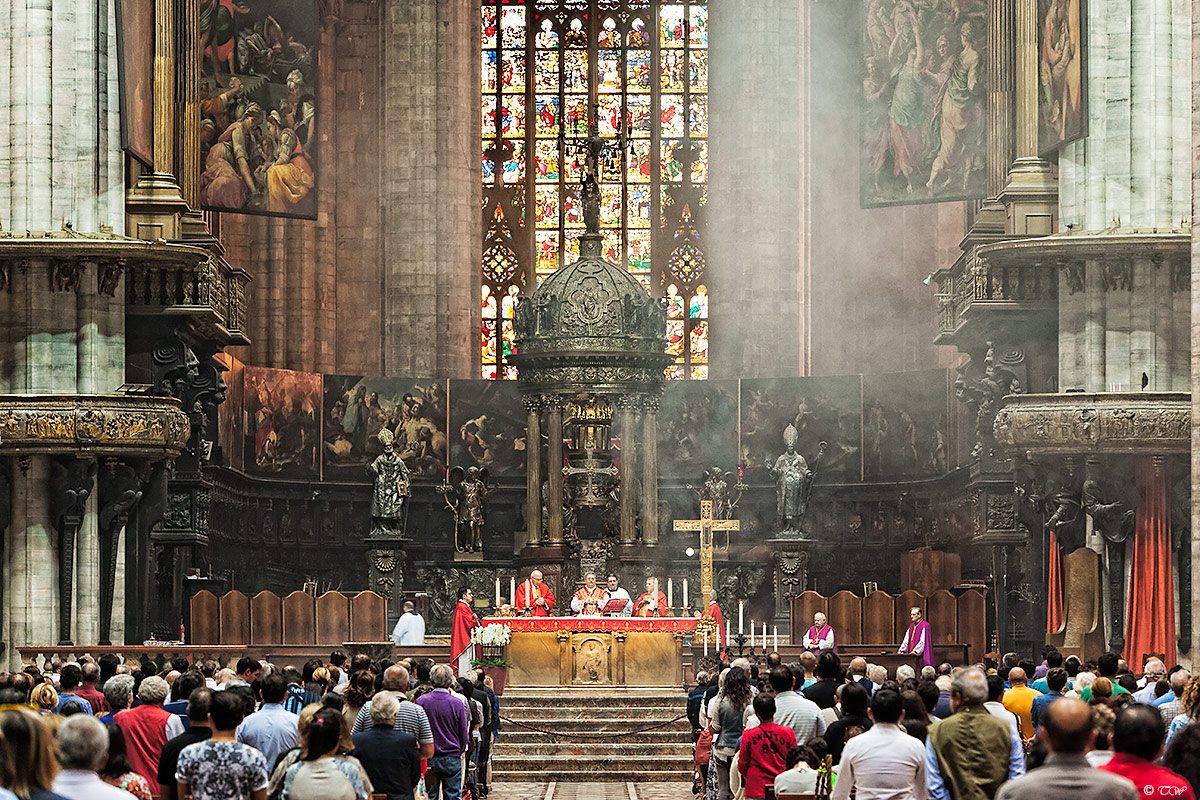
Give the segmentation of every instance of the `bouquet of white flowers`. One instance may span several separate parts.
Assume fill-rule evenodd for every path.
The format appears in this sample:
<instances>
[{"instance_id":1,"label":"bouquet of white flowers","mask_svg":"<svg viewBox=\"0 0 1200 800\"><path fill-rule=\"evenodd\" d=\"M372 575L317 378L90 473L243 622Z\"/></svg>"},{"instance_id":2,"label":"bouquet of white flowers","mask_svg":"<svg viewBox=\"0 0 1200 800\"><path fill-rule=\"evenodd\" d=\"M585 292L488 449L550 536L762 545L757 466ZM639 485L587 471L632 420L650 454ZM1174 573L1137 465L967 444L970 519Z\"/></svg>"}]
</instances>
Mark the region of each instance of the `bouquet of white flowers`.
<instances>
[{"instance_id":1,"label":"bouquet of white flowers","mask_svg":"<svg viewBox=\"0 0 1200 800\"><path fill-rule=\"evenodd\" d=\"M509 626L501 623L494 623L474 629L472 636L472 642L488 647L503 647L511 641L511 630Z\"/></svg>"}]
</instances>

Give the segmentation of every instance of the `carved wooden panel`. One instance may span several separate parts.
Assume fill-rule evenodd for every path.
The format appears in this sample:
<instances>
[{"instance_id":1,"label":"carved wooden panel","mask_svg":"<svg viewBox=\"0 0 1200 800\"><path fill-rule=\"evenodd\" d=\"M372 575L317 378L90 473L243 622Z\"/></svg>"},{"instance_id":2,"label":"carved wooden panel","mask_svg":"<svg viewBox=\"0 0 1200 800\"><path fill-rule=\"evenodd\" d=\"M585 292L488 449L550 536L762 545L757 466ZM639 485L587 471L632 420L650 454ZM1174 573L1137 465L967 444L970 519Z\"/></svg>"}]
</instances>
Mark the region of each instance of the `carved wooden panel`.
<instances>
[{"instance_id":1,"label":"carved wooden panel","mask_svg":"<svg viewBox=\"0 0 1200 800\"><path fill-rule=\"evenodd\" d=\"M283 598L282 602L283 616L283 644L296 645L313 644L317 642L316 633L316 626L315 605L313 597L304 591L294 591Z\"/></svg>"},{"instance_id":2,"label":"carved wooden panel","mask_svg":"<svg viewBox=\"0 0 1200 800\"><path fill-rule=\"evenodd\" d=\"M389 632L387 628L387 606L385 598L372 591L363 591L351 598L350 603L350 641L359 642L370 642L387 641Z\"/></svg>"},{"instance_id":3,"label":"carved wooden panel","mask_svg":"<svg viewBox=\"0 0 1200 800\"><path fill-rule=\"evenodd\" d=\"M244 645L252 642L251 608L251 602L242 592L234 590L223 595L219 601L219 644L226 645Z\"/></svg>"},{"instance_id":4,"label":"carved wooden panel","mask_svg":"<svg viewBox=\"0 0 1200 800\"><path fill-rule=\"evenodd\" d=\"M957 604L955 597L948 591L943 589L934 592L926 598L926 617L930 624L930 631L933 644L953 644L961 641L958 637Z\"/></svg>"},{"instance_id":5,"label":"carved wooden panel","mask_svg":"<svg viewBox=\"0 0 1200 800\"><path fill-rule=\"evenodd\" d=\"M911 622L910 612L913 607L920 608L923 615L927 616L925 598L918 592L914 590L907 590L896 596L894 614L895 636L897 643L902 639Z\"/></svg>"},{"instance_id":6,"label":"carved wooden panel","mask_svg":"<svg viewBox=\"0 0 1200 800\"><path fill-rule=\"evenodd\" d=\"M316 643L334 645L350 641L350 624L349 599L338 591L328 591L315 600L316 612Z\"/></svg>"},{"instance_id":7,"label":"carved wooden panel","mask_svg":"<svg viewBox=\"0 0 1200 800\"><path fill-rule=\"evenodd\" d=\"M895 613L896 603L894 598L886 592L876 591L867 596L863 602L863 638L865 643L876 644L882 644L898 641L895 632Z\"/></svg>"},{"instance_id":8,"label":"carved wooden panel","mask_svg":"<svg viewBox=\"0 0 1200 800\"><path fill-rule=\"evenodd\" d=\"M802 592L796 596L791 606L792 614L792 640L798 643L802 643L804 634L812 624L813 615L819 611L827 614L827 605L826 598L815 591L809 590Z\"/></svg>"},{"instance_id":9,"label":"carved wooden panel","mask_svg":"<svg viewBox=\"0 0 1200 800\"><path fill-rule=\"evenodd\" d=\"M220 640L220 601L213 593L207 590L201 590L193 595L190 602L190 621L191 625L189 640L191 644L217 644Z\"/></svg>"},{"instance_id":10,"label":"carved wooden panel","mask_svg":"<svg viewBox=\"0 0 1200 800\"><path fill-rule=\"evenodd\" d=\"M968 663L979 663L988 649L988 641L986 599L983 592L976 590L970 590L957 597L957 609L958 641L968 645Z\"/></svg>"},{"instance_id":11,"label":"carved wooden panel","mask_svg":"<svg viewBox=\"0 0 1200 800\"><path fill-rule=\"evenodd\" d=\"M847 645L863 643L863 599L849 591L842 590L829 598L827 615L830 625L834 628L839 645Z\"/></svg>"},{"instance_id":12,"label":"carved wooden panel","mask_svg":"<svg viewBox=\"0 0 1200 800\"><path fill-rule=\"evenodd\" d=\"M283 638L282 609L280 599L275 593L268 591L261 591L250 600L250 640L253 645L282 644Z\"/></svg>"}]
</instances>

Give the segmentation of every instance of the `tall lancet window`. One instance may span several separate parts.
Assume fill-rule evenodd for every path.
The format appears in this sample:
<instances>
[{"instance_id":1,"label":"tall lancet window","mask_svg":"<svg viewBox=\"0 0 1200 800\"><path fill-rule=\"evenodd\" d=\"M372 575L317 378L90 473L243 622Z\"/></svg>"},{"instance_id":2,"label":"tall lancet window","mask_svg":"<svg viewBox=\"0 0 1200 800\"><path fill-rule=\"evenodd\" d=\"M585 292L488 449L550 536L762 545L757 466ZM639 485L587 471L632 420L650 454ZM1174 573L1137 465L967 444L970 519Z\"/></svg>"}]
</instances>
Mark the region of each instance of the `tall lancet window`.
<instances>
[{"instance_id":1,"label":"tall lancet window","mask_svg":"<svg viewBox=\"0 0 1200 800\"><path fill-rule=\"evenodd\" d=\"M706 244L708 35L706 4L681 0L482 0L482 162L483 198L481 371L484 378L514 378L516 370L507 362L513 347L512 298L578 257L578 236L585 229L578 190L584 155L572 143L587 136L589 120L596 119L599 135L623 140L625 149L603 163L600 176L605 259L624 266L668 305L668 350L677 360L666 372L672 379L708 378L708 299L705 251Z\"/></svg>"}]
</instances>

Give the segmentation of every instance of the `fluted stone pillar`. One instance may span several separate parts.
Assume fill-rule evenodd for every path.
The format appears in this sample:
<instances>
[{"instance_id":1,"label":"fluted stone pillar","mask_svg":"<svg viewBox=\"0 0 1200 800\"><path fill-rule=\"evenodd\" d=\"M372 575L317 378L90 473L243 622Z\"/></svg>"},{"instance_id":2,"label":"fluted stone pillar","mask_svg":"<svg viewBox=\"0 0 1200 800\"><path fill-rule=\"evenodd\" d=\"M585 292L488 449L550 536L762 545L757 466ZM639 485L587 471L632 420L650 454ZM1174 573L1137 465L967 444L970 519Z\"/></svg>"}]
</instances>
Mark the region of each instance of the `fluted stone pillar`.
<instances>
[{"instance_id":1,"label":"fluted stone pillar","mask_svg":"<svg viewBox=\"0 0 1200 800\"><path fill-rule=\"evenodd\" d=\"M547 458L548 480L547 516L549 542L553 545L561 544L563 540L563 413L559 398L553 398L548 407L547 432L548 439Z\"/></svg>"},{"instance_id":2,"label":"fluted stone pillar","mask_svg":"<svg viewBox=\"0 0 1200 800\"><path fill-rule=\"evenodd\" d=\"M59 598L57 588L57 560L53 544L55 533L49 522L50 514L48 485L49 473L49 457L40 455L16 459L12 474L12 518L8 530L3 555L4 570L6 578L3 596L3 616L0 628L3 640L8 646L4 661L11 666L20 662L17 646L33 644L51 644L58 641Z\"/></svg>"},{"instance_id":3,"label":"fluted stone pillar","mask_svg":"<svg viewBox=\"0 0 1200 800\"><path fill-rule=\"evenodd\" d=\"M642 424L642 525L643 544L654 546L658 544L658 484L656 419L658 407L657 398L647 402L643 413Z\"/></svg>"},{"instance_id":4,"label":"fluted stone pillar","mask_svg":"<svg viewBox=\"0 0 1200 800\"><path fill-rule=\"evenodd\" d=\"M525 542L520 541L520 536L514 538L514 553L519 553L525 544L535 544L540 542L542 529L541 460L541 406L536 399L527 398L525 402L527 410L526 467L527 486Z\"/></svg>"}]
</instances>

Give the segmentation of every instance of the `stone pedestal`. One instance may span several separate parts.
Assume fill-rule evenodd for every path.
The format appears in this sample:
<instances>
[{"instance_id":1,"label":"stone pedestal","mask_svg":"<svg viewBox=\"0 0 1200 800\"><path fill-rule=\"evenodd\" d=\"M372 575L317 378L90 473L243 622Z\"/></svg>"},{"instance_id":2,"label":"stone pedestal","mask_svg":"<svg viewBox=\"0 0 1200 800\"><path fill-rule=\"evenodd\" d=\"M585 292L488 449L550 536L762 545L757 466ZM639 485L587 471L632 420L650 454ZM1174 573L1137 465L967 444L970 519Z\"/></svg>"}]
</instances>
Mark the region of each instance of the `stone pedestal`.
<instances>
[{"instance_id":1,"label":"stone pedestal","mask_svg":"<svg viewBox=\"0 0 1200 800\"><path fill-rule=\"evenodd\" d=\"M369 588L386 598L388 603L388 626L394 625L402 611L403 592L407 558L405 546L411 541L403 536L370 536L365 540L368 546L369 572Z\"/></svg>"}]
</instances>

